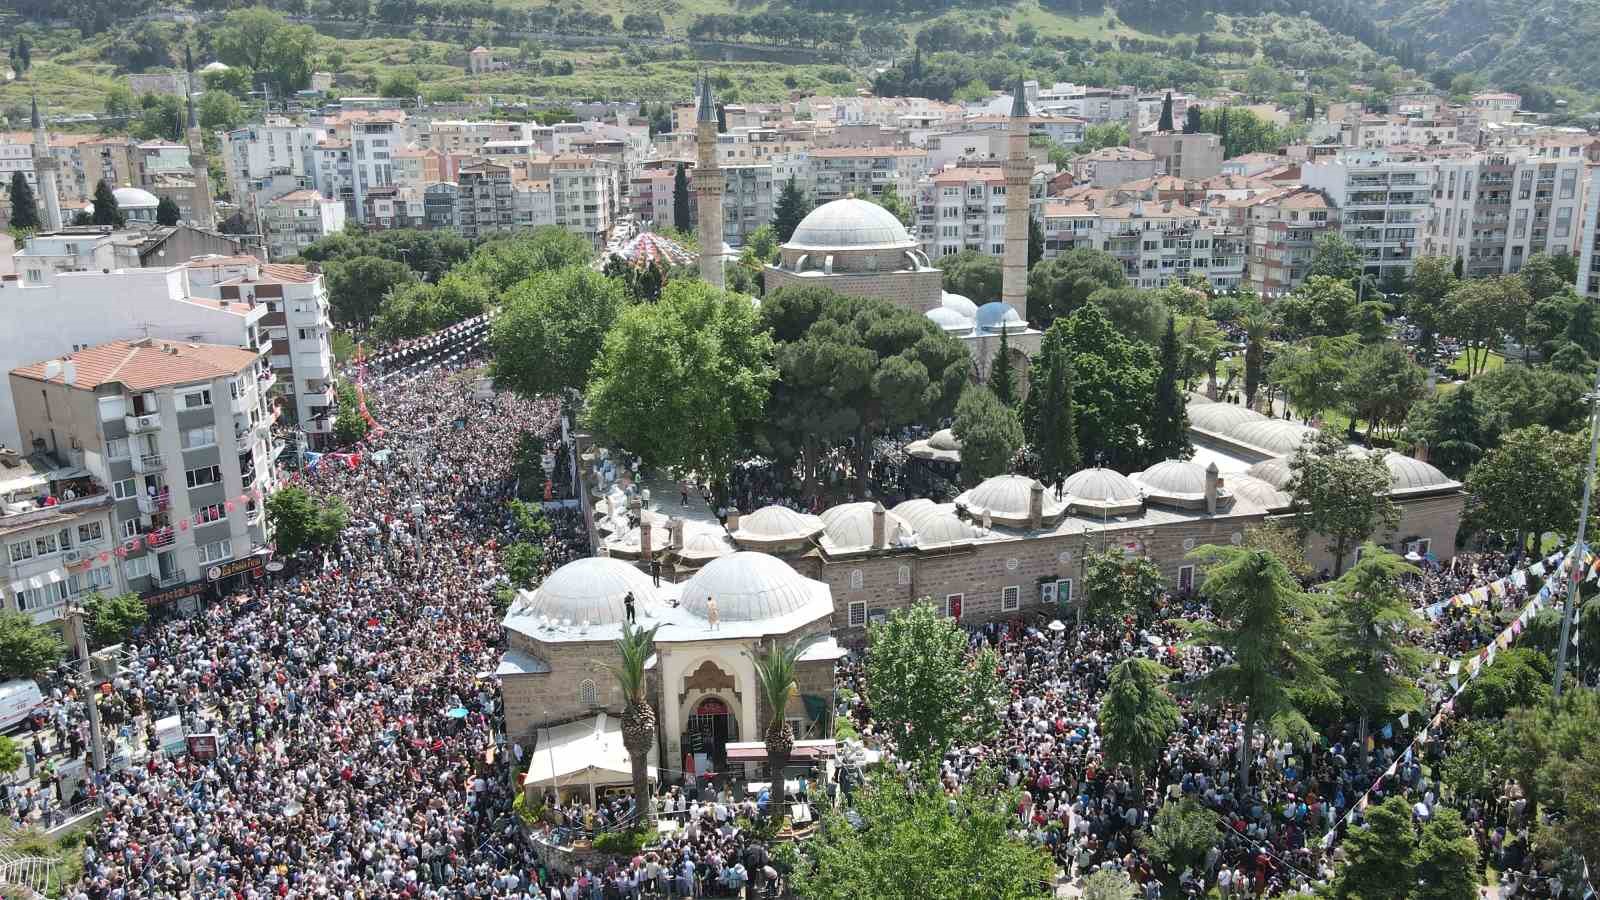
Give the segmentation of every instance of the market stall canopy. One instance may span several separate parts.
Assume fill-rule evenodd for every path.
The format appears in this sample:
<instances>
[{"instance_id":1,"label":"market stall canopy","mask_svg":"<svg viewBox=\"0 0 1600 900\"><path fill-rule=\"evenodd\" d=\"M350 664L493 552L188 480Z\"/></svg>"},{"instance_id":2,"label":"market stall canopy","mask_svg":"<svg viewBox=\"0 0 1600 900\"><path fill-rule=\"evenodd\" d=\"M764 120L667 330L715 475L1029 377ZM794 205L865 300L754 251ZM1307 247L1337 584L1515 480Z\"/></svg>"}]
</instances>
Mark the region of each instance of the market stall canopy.
<instances>
[{"instance_id":1,"label":"market stall canopy","mask_svg":"<svg viewBox=\"0 0 1600 900\"><path fill-rule=\"evenodd\" d=\"M628 754L623 744L620 720L601 712L593 717L549 728L540 728L524 784L537 787L589 783L609 784L631 782L632 770ZM647 777L653 781L657 778L656 766L648 766Z\"/></svg>"}]
</instances>

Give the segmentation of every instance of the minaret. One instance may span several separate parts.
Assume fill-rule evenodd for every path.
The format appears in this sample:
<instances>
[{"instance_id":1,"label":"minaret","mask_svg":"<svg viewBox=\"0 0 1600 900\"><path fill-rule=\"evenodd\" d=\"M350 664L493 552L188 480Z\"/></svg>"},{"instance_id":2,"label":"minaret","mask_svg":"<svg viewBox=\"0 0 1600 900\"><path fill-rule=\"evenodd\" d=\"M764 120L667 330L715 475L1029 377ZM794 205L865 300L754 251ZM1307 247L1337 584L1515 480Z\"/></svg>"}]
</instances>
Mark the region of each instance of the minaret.
<instances>
[{"instance_id":1,"label":"minaret","mask_svg":"<svg viewBox=\"0 0 1600 900\"><path fill-rule=\"evenodd\" d=\"M37 185L44 204L44 226L46 231L57 231L62 227L63 222L56 171L59 163L50 155L47 135L35 95L32 99L31 120L34 132L33 162Z\"/></svg>"},{"instance_id":2,"label":"minaret","mask_svg":"<svg viewBox=\"0 0 1600 900\"><path fill-rule=\"evenodd\" d=\"M718 117L712 96L709 77L703 77L699 89L696 135L697 143L697 162L693 174L693 185L698 206L697 217L697 236L700 247L699 263L701 278L718 288L724 287L721 252L723 241L723 218L722 205L724 182L717 160Z\"/></svg>"},{"instance_id":3,"label":"minaret","mask_svg":"<svg viewBox=\"0 0 1600 900\"><path fill-rule=\"evenodd\" d=\"M191 48L185 47L185 60L188 77L186 91L188 106L187 139L192 176L194 186L191 197L191 211L196 227L208 230L214 229L216 225L212 194L209 182L209 170L204 148L202 133L198 123L193 97L195 73Z\"/></svg>"},{"instance_id":4,"label":"minaret","mask_svg":"<svg viewBox=\"0 0 1600 900\"><path fill-rule=\"evenodd\" d=\"M1030 185L1034 165L1028 152L1029 138L1029 116L1023 79L1018 76L1009 124L1004 175L1006 190L1004 237L1004 252L1002 262L1002 300L1022 315L1026 315L1026 305Z\"/></svg>"}]
</instances>

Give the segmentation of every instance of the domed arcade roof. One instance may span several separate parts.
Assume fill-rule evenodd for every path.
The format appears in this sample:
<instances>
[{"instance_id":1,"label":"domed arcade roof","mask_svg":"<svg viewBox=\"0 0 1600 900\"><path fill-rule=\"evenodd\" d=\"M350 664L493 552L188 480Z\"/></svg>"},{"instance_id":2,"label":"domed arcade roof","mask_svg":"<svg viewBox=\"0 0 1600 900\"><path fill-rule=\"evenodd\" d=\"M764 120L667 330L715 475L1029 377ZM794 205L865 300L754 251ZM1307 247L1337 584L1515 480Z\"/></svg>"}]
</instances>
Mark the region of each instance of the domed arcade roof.
<instances>
[{"instance_id":1,"label":"domed arcade roof","mask_svg":"<svg viewBox=\"0 0 1600 900\"><path fill-rule=\"evenodd\" d=\"M882 508L880 504L870 500L838 505L823 511L820 516L826 527L822 540L823 546L830 551L836 553L869 549L873 547L873 517L876 510ZM885 547L900 547L903 540L909 540L913 532L910 524L896 514L885 510Z\"/></svg>"},{"instance_id":2,"label":"domed arcade roof","mask_svg":"<svg viewBox=\"0 0 1600 900\"><path fill-rule=\"evenodd\" d=\"M1270 512L1285 509L1292 505L1292 496L1266 481L1251 475L1234 475L1230 477L1229 486L1235 496L1243 499Z\"/></svg>"},{"instance_id":3,"label":"domed arcade roof","mask_svg":"<svg viewBox=\"0 0 1600 900\"><path fill-rule=\"evenodd\" d=\"M976 319L978 308L976 303L965 296L948 292L941 292L941 307L952 310L969 319Z\"/></svg>"},{"instance_id":4,"label":"domed arcade roof","mask_svg":"<svg viewBox=\"0 0 1600 900\"><path fill-rule=\"evenodd\" d=\"M159 199L151 192L135 187L121 187L113 190L113 194L117 202L118 208L125 211L132 209L156 209L159 205Z\"/></svg>"},{"instance_id":5,"label":"domed arcade roof","mask_svg":"<svg viewBox=\"0 0 1600 900\"><path fill-rule=\"evenodd\" d=\"M955 501L956 505L973 517L980 517L987 511L994 523L1017 527L1028 527L1031 523L1030 508L1031 496L1037 481L1030 477L1014 474L992 476L958 496ZM1043 492L1042 519L1047 521L1057 519L1066 510L1066 504L1056 499L1053 493L1047 490Z\"/></svg>"},{"instance_id":6,"label":"domed arcade roof","mask_svg":"<svg viewBox=\"0 0 1600 900\"><path fill-rule=\"evenodd\" d=\"M1265 415L1242 406L1226 403L1191 403L1187 408L1187 414L1190 425L1204 431L1226 434L1232 429L1244 424L1265 419Z\"/></svg>"},{"instance_id":7,"label":"domed arcade roof","mask_svg":"<svg viewBox=\"0 0 1600 900\"><path fill-rule=\"evenodd\" d=\"M931 437L910 442L905 448L908 455L917 458L943 462L960 462L961 443L954 435L950 428L937 430Z\"/></svg>"},{"instance_id":8,"label":"domed arcade roof","mask_svg":"<svg viewBox=\"0 0 1600 900\"><path fill-rule=\"evenodd\" d=\"M846 250L918 249L922 245L911 237L897 217L881 206L857 198L845 198L826 203L816 208L804 218L784 245L786 249L813 251Z\"/></svg>"},{"instance_id":9,"label":"domed arcade roof","mask_svg":"<svg viewBox=\"0 0 1600 900\"><path fill-rule=\"evenodd\" d=\"M589 557L572 561L551 573L535 591L521 593L509 611L507 618L549 618L558 622L570 621L575 626L587 621L591 626L622 624L626 615L624 596L631 591L635 598L637 611L643 611L658 605L658 598L650 577L628 563L609 557Z\"/></svg>"},{"instance_id":10,"label":"domed arcade roof","mask_svg":"<svg viewBox=\"0 0 1600 900\"><path fill-rule=\"evenodd\" d=\"M969 333L976 327L972 319L949 307L941 306L924 312L925 317L932 321L944 331L953 334L964 334Z\"/></svg>"},{"instance_id":11,"label":"domed arcade roof","mask_svg":"<svg viewBox=\"0 0 1600 900\"><path fill-rule=\"evenodd\" d=\"M977 310L976 323L979 330L988 333L998 333L1002 331L1014 333L1027 330L1027 324L1016 310L1004 302L994 301L983 305Z\"/></svg>"},{"instance_id":12,"label":"domed arcade roof","mask_svg":"<svg viewBox=\"0 0 1600 900\"><path fill-rule=\"evenodd\" d=\"M1094 515L1118 515L1136 512L1142 510L1143 500L1139 487L1128 478L1113 470L1098 467L1079 471L1068 477L1062 485L1067 504L1073 511Z\"/></svg>"},{"instance_id":13,"label":"domed arcade roof","mask_svg":"<svg viewBox=\"0 0 1600 900\"><path fill-rule=\"evenodd\" d=\"M730 532L732 539L741 545L750 545L759 547L774 546L803 542L822 533L826 526L819 517L795 511L781 505L770 505L740 517L738 529Z\"/></svg>"},{"instance_id":14,"label":"domed arcade roof","mask_svg":"<svg viewBox=\"0 0 1600 900\"><path fill-rule=\"evenodd\" d=\"M1247 474L1264 482L1279 490L1287 490L1293 475L1292 468L1288 459L1280 457L1260 461L1253 465L1247 470Z\"/></svg>"},{"instance_id":15,"label":"domed arcade roof","mask_svg":"<svg viewBox=\"0 0 1600 900\"><path fill-rule=\"evenodd\" d=\"M833 609L831 594L826 584L803 577L781 559L762 553L743 551L712 561L682 585L681 596L682 607L693 615L703 619L708 618L706 601L709 596L716 601L719 619L726 622L763 622L791 618L795 627L822 617L831 616Z\"/></svg>"},{"instance_id":16,"label":"domed arcade roof","mask_svg":"<svg viewBox=\"0 0 1600 900\"><path fill-rule=\"evenodd\" d=\"M1406 494L1459 487L1461 485L1437 468L1426 462L1391 451L1384 455L1383 460L1391 475L1391 488L1393 493L1402 495Z\"/></svg>"},{"instance_id":17,"label":"domed arcade roof","mask_svg":"<svg viewBox=\"0 0 1600 900\"><path fill-rule=\"evenodd\" d=\"M1189 508L1204 506L1207 474L1206 467L1192 461L1169 459L1156 464L1143 471L1130 476L1131 480L1142 488L1146 500ZM1222 485L1219 475L1217 495L1219 499L1230 497L1231 493Z\"/></svg>"}]
</instances>

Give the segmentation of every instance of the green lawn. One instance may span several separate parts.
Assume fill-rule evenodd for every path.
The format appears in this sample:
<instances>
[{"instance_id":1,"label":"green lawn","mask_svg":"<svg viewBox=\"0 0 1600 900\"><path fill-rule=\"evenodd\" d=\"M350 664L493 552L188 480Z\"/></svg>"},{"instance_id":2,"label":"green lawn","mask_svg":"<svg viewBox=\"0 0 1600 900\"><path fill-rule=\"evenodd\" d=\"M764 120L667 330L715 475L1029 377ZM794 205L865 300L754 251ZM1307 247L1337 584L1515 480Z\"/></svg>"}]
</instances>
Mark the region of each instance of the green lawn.
<instances>
[{"instance_id":1,"label":"green lawn","mask_svg":"<svg viewBox=\"0 0 1600 900\"><path fill-rule=\"evenodd\" d=\"M1449 371L1462 376L1467 375L1469 355L1475 367L1479 370L1479 374L1500 369L1505 365L1505 357L1499 353L1480 349L1476 349L1459 355L1448 367ZM1485 363L1485 353L1488 357Z\"/></svg>"}]
</instances>

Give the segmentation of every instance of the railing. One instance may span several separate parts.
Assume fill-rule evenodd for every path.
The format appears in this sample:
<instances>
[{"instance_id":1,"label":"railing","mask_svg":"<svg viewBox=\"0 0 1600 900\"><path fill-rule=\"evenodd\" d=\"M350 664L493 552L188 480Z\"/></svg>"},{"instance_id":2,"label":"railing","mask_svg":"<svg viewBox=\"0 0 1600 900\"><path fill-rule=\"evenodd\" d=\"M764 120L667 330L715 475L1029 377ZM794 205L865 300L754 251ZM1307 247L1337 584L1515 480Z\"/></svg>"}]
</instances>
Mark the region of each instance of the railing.
<instances>
[{"instance_id":1,"label":"railing","mask_svg":"<svg viewBox=\"0 0 1600 900\"><path fill-rule=\"evenodd\" d=\"M44 900L55 876L58 860L48 857L19 857L0 852L0 893L7 897L20 896L29 900Z\"/></svg>"},{"instance_id":2,"label":"railing","mask_svg":"<svg viewBox=\"0 0 1600 900\"><path fill-rule=\"evenodd\" d=\"M187 581L186 572L182 569L176 569L165 575L157 573L156 578L158 585L162 587L170 587L179 585Z\"/></svg>"},{"instance_id":3,"label":"railing","mask_svg":"<svg viewBox=\"0 0 1600 900\"><path fill-rule=\"evenodd\" d=\"M160 453L148 453L132 456L131 460L132 467L135 472L142 474L159 473L163 468L163 461Z\"/></svg>"},{"instance_id":4,"label":"railing","mask_svg":"<svg viewBox=\"0 0 1600 900\"><path fill-rule=\"evenodd\" d=\"M169 508L170 502L170 496L169 489L163 489L155 495L141 494L137 496L137 503L140 513L144 515L151 515Z\"/></svg>"},{"instance_id":5,"label":"railing","mask_svg":"<svg viewBox=\"0 0 1600 900\"><path fill-rule=\"evenodd\" d=\"M130 434L157 430L161 427L160 413L148 413L141 415L128 414L124 416L125 428Z\"/></svg>"},{"instance_id":6,"label":"railing","mask_svg":"<svg viewBox=\"0 0 1600 900\"><path fill-rule=\"evenodd\" d=\"M161 549L172 546L175 542L175 532L170 526L146 532L144 536L146 545L152 549Z\"/></svg>"}]
</instances>

